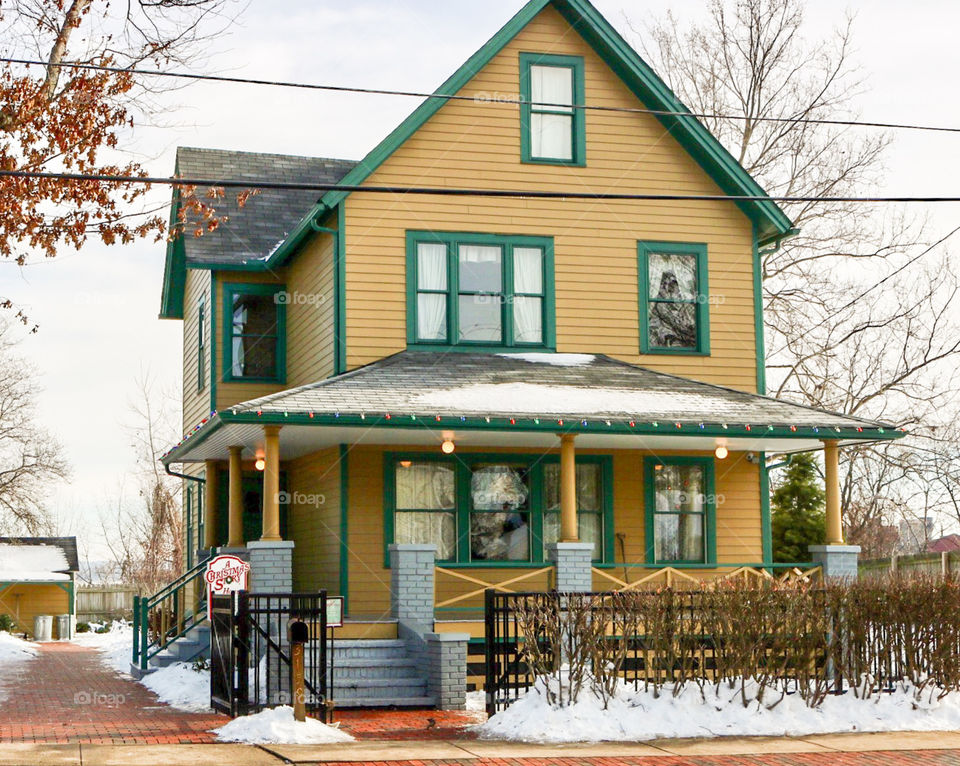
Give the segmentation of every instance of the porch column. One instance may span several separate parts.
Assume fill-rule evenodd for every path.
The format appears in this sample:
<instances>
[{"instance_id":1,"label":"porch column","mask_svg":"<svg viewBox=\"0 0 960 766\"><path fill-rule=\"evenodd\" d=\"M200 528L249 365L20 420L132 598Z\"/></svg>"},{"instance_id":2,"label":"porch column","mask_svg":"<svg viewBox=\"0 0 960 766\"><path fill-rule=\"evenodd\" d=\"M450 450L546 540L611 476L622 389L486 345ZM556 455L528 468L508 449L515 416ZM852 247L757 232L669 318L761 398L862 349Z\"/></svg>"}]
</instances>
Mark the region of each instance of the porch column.
<instances>
[{"instance_id":1,"label":"porch column","mask_svg":"<svg viewBox=\"0 0 960 766\"><path fill-rule=\"evenodd\" d=\"M824 440L825 511L826 527L826 545L809 545L809 551L814 562L821 566L824 579L852 579L858 577L858 559L860 551L860 546L844 544L840 498L840 491L838 445L835 440Z\"/></svg>"},{"instance_id":2,"label":"porch column","mask_svg":"<svg viewBox=\"0 0 960 766\"><path fill-rule=\"evenodd\" d=\"M265 447L263 479L262 522L262 532L261 541L280 541L279 506L279 475L280 471L279 458L279 426L264 426Z\"/></svg>"},{"instance_id":3,"label":"porch column","mask_svg":"<svg viewBox=\"0 0 960 766\"><path fill-rule=\"evenodd\" d=\"M579 542L577 515L577 502L574 434L562 434L560 450L560 542Z\"/></svg>"},{"instance_id":4,"label":"porch column","mask_svg":"<svg viewBox=\"0 0 960 766\"><path fill-rule=\"evenodd\" d=\"M204 504L205 517L204 522L204 548L209 550L218 546L218 496L217 487L218 467L216 461L208 460L205 463Z\"/></svg>"},{"instance_id":5,"label":"porch column","mask_svg":"<svg viewBox=\"0 0 960 766\"><path fill-rule=\"evenodd\" d=\"M228 448L229 454L229 490L228 513L228 548L239 548L243 546L243 508L242 485L242 446L232 446Z\"/></svg>"},{"instance_id":6,"label":"porch column","mask_svg":"<svg viewBox=\"0 0 960 766\"><path fill-rule=\"evenodd\" d=\"M843 545L844 541L840 503L840 492L837 442L833 440L824 440L825 490L826 540L828 545Z\"/></svg>"}]
</instances>

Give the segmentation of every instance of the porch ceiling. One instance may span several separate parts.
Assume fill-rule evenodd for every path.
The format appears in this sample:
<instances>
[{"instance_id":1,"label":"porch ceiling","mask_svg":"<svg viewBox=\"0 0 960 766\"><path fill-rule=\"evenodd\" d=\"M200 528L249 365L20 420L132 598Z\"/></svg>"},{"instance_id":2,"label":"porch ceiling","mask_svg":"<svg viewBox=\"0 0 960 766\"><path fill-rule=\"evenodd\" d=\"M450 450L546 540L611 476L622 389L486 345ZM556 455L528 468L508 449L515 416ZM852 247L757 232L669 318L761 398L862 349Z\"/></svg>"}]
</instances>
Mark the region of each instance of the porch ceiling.
<instances>
[{"instance_id":1,"label":"porch ceiling","mask_svg":"<svg viewBox=\"0 0 960 766\"><path fill-rule=\"evenodd\" d=\"M261 449L264 425L283 425L280 439L281 459L291 459L335 444L438 445L447 437L462 447L555 447L559 431L577 433L579 449L712 450L721 440L730 450L794 452L820 448L823 439L849 443L896 438L902 435L895 427L649 370L600 355L528 353L509 354L406 351L343 375L235 405L203 422L163 458L165 463L225 459L229 445L243 445L252 453Z\"/></svg>"}]
</instances>

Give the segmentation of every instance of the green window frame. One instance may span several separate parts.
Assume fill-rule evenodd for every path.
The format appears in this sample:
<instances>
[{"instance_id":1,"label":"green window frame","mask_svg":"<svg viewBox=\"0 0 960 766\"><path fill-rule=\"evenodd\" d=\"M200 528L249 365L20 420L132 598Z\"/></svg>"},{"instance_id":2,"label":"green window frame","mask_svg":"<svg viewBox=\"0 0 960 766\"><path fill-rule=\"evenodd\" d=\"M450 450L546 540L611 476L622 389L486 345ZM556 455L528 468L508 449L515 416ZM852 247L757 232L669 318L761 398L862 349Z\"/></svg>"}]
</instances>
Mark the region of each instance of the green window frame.
<instances>
[{"instance_id":1,"label":"green window frame","mask_svg":"<svg viewBox=\"0 0 960 766\"><path fill-rule=\"evenodd\" d=\"M543 535L545 516L550 513L545 506L545 465L559 464L559 455L492 453L462 453L452 456L421 452L389 452L384 455L384 565L389 568L389 545L395 541L396 488L395 484L396 468L401 462L422 463L441 463L453 469L455 482L456 552L454 557L437 560L444 565L456 568L496 568L527 567L547 562ZM471 554L471 516L492 511L473 509L471 483L474 468L487 464L522 467L529 478L529 496L526 509L520 512L528 516L529 537L528 544L529 557L524 560L473 560ZM595 560L596 564L612 563L614 559L613 477L612 458L607 455L577 455L576 465L600 465L601 508L599 512L601 523L600 555Z\"/></svg>"},{"instance_id":2,"label":"green window frame","mask_svg":"<svg viewBox=\"0 0 960 766\"><path fill-rule=\"evenodd\" d=\"M701 564L708 565L716 563L716 512L715 465L713 457L673 456L646 456L644 460L645 544L645 560L648 565L657 566L665 566L689 564ZM656 523L658 515L684 515L682 511L657 511L655 474L658 466L700 467L703 472L703 487L702 512L685 512L702 516L703 556L698 558L658 559L656 555Z\"/></svg>"},{"instance_id":3,"label":"green window frame","mask_svg":"<svg viewBox=\"0 0 960 766\"><path fill-rule=\"evenodd\" d=\"M520 54L521 135L521 158L523 163L574 166L582 167L586 165L586 137L585 110L579 107L585 103L584 59L580 57L525 52ZM569 158L564 157L534 156L533 149L532 126L535 115L547 117L552 116L569 116L571 124L571 154ZM532 67L551 67L570 70L572 103L569 107L551 105L546 102L533 103Z\"/></svg>"},{"instance_id":4,"label":"green window frame","mask_svg":"<svg viewBox=\"0 0 960 766\"><path fill-rule=\"evenodd\" d=\"M412 229L406 235L407 267L406 273L407 295L407 347L434 348L469 351L500 351L509 348L555 351L554 245L551 237L497 235L480 233L422 231ZM461 284L459 256L461 246L495 247L501 250L500 291L480 291ZM499 305L500 341L461 339L461 300L470 298L491 305ZM420 322L421 300L426 296L442 296L444 316L441 338L420 337ZM419 254L421 245L444 247L446 275L442 280L433 279L436 286L425 285L429 280L421 279ZM538 250L542 253L539 291L521 288L516 277L516 269L523 250ZM518 338L518 307L523 303L540 300L540 341L526 342Z\"/></svg>"},{"instance_id":5,"label":"green window frame","mask_svg":"<svg viewBox=\"0 0 960 766\"><path fill-rule=\"evenodd\" d=\"M206 386L206 358L207 340L206 317L206 296L201 296L198 301L197 308L197 388L198 392L203 391Z\"/></svg>"},{"instance_id":6,"label":"green window frame","mask_svg":"<svg viewBox=\"0 0 960 766\"><path fill-rule=\"evenodd\" d=\"M222 305L223 325L222 335L223 345L223 369L222 380L226 382L253 382L284 383L286 376L286 302L284 298L286 290L284 285L255 283L229 283L224 285ZM274 374L257 376L237 375L233 374L233 348L235 339L247 337L269 338L275 340ZM238 334L234 332L233 311L235 297L242 295L272 297L276 311L275 320L270 328L271 332L255 336L246 334Z\"/></svg>"},{"instance_id":7,"label":"green window frame","mask_svg":"<svg viewBox=\"0 0 960 766\"><path fill-rule=\"evenodd\" d=\"M651 241L639 241L638 246L638 270L640 351L645 354L662 354L707 356L710 352L709 294L707 245L702 243ZM651 297L653 286L650 279L651 257L656 255L689 256L695 260L696 294L693 298L677 297ZM650 336L651 327L650 314L657 304L687 304L693 306L693 314L696 324L696 339L692 346L666 346L653 343Z\"/></svg>"}]
</instances>

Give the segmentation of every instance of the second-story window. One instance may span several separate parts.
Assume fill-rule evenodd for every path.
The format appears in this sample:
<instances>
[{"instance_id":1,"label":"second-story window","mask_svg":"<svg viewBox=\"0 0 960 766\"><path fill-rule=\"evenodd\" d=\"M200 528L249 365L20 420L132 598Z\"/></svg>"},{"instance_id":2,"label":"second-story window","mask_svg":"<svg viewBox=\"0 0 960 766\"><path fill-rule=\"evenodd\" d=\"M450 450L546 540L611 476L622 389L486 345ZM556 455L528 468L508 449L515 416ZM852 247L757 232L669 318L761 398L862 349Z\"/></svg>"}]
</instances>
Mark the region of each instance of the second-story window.
<instances>
[{"instance_id":1,"label":"second-story window","mask_svg":"<svg viewBox=\"0 0 960 766\"><path fill-rule=\"evenodd\" d=\"M709 354L709 296L707 282L707 247L702 244L667 242L639 242L638 270L640 293L640 344L642 353L679 354Z\"/></svg>"},{"instance_id":2,"label":"second-story window","mask_svg":"<svg viewBox=\"0 0 960 766\"><path fill-rule=\"evenodd\" d=\"M198 391L202 391L206 386L206 350L207 346L206 337L206 297L202 295L197 304L197 387Z\"/></svg>"},{"instance_id":3,"label":"second-story window","mask_svg":"<svg viewBox=\"0 0 960 766\"><path fill-rule=\"evenodd\" d=\"M532 237L501 237L479 234L409 232L408 237L408 343L420 344L504 347L554 347L552 239Z\"/></svg>"},{"instance_id":4,"label":"second-story window","mask_svg":"<svg viewBox=\"0 0 960 766\"><path fill-rule=\"evenodd\" d=\"M522 161L526 162L565 165L584 165L586 152L584 110L577 107L583 104L584 83L582 58L578 57L523 53L520 60L522 105L521 120Z\"/></svg>"},{"instance_id":5,"label":"second-story window","mask_svg":"<svg viewBox=\"0 0 960 766\"><path fill-rule=\"evenodd\" d=\"M283 382L285 375L285 292L282 285L232 284L224 286L225 341L224 346L224 380L239 381Z\"/></svg>"}]
</instances>

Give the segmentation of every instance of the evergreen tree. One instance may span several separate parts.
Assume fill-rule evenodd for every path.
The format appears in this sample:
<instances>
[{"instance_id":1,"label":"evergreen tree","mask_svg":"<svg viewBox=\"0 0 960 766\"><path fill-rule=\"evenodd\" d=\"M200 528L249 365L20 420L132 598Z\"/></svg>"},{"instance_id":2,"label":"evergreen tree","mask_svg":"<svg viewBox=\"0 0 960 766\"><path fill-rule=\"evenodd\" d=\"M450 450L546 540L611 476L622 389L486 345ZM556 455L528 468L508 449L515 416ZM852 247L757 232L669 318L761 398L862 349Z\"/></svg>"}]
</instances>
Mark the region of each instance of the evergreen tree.
<instances>
[{"instance_id":1,"label":"evergreen tree","mask_svg":"<svg viewBox=\"0 0 960 766\"><path fill-rule=\"evenodd\" d=\"M825 542L825 529L824 492L818 475L816 453L801 453L794 456L771 496L773 556L775 562L801 562L809 560L808 545L821 544Z\"/></svg>"}]
</instances>

